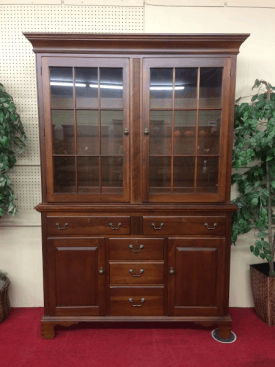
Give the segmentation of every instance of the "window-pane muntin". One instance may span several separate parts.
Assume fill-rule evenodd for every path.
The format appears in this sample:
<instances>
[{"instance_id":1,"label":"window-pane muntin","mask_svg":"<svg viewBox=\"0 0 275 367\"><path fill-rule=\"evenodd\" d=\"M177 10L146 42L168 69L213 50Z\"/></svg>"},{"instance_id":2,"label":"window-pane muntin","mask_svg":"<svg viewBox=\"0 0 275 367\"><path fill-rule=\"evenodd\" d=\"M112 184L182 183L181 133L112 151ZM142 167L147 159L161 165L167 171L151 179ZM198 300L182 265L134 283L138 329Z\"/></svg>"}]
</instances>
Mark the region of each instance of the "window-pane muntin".
<instances>
[{"instance_id":1,"label":"window-pane muntin","mask_svg":"<svg viewBox=\"0 0 275 367\"><path fill-rule=\"evenodd\" d=\"M222 120L222 89L223 67L213 67L209 68L203 67L192 68L178 67L166 68L153 66L150 70L150 93L149 124L150 128L149 149L149 193L154 194L166 193L170 189L170 193L198 192L213 193L218 193L218 185L220 154L220 132ZM170 173L173 177L169 187L167 179L165 189L159 184L159 188L154 177L156 169L161 172L160 161L154 161L158 155L169 156L170 168ZM160 98L156 104L157 96L152 95L152 88L156 83L156 75L161 80L160 74L161 70L169 71L170 81L165 75L167 84L170 84L172 74L172 89L167 87L168 98ZM166 139L167 144L159 142L159 153L155 147L157 139L156 132L163 136L163 129L160 128L167 115L172 116L171 121L172 130L171 139ZM210 167L211 172L207 182L199 170L199 164L202 168L206 160ZM179 166L188 166L188 173L179 177ZM166 161L162 170L168 175L168 165ZM200 160L203 154L209 159ZM154 113L158 113L158 119L154 119ZM188 78L188 68L191 72ZM200 80L201 70L203 78ZM189 156L189 160L183 160ZM190 164L194 164L192 170ZM187 89L188 81L190 87ZM200 97L204 98L202 103ZM210 80L206 79L210 75ZM185 177L189 177L185 182ZM183 87L186 82L186 88Z\"/></svg>"},{"instance_id":2,"label":"window-pane muntin","mask_svg":"<svg viewBox=\"0 0 275 367\"><path fill-rule=\"evenodd\" d=\"M150 124L149 129L150 133L149 137L150 155L171 155L172 129L172 111L160 111L162 110L156 111L155 110L150 112Z\"/></svg>"},{"instance_id":3,"label":"window-pane muntin","mask_svg":"<svg viewBox=\"0 0 275 367\"><path fill-rule=\"evenodd\" d=\"M100 193L123 194L124 183L123 185L124 166L122 157L124 153L123 142L123 129L125 121L123 67L58 67L50 66L50 81L53 154L54 193L89 193L93 194ZM62 157L68 154L68 160Z\"/></svg>"},{"instance_id":4,"label":"window-pane muntin","mask_svg":"<svg viewBox=\"0 0 275 367\"><path fill-rule=\"evenodd\" d=\"M83 67L85 68L75 67L75 81L76 103L76 108L98 108L98 68L91 68Z\"/></svg>"},{"instance_id":5,"label":"window-pane muntin","mask_svg":"<svg viewBox=\"0 0 275 367\"><path fill-rule=\"evenodd\" d=\"M223 68L218 68L210 67L212 68L201 67L200 70L200 75L199 102L200 108L222 108L222 84Z\"/></svg>"},{"instance_id":6,"label":"window-pane muntin","mask_svg":"<svg viewBox=\"0 0 275 367\"><path fill-rule=\"evenodd\" d=\"M150 73L150 109L163 109L172 108L173 82L173 68L162 68L164 69L156 68L151 68Z\"/></svg>"},{"instance_id":7,"label":"window-pane muntin","mask_svg":"<svg viewBox=\"0 0 275 367\"><path fill-rule=\"evenodd\" d=\"M51 107L56 109L63 108L73 108L74 106L73 91L74 87L73 78L73 68L67 67L50 67L50 83L51 103Z\"/></svg>"},{"instance_id":8,"label":"window-pane muntin","mask_svg":"<svg viewBox=\"0 0 275 367\"><path fill-rule=\"evenodd\" d=\"M74 110L58 110L52 109L51 113L52 121L53 150L53 154L59 154L66 155L75 154L75 135L74 114Z\"/></svg>"},{"instance_id":9,"label":"window-pane muntin","mask_svg":"<svg viewBox=\"0 0 275 367\"><path fill-rule=\"evenodd\" d=\"M175 93L175 99L174 108L196 108L197 104L197 86L198 72L198 68L175 68L175 83L174 87Z\"/></svg>"}]
</instances>

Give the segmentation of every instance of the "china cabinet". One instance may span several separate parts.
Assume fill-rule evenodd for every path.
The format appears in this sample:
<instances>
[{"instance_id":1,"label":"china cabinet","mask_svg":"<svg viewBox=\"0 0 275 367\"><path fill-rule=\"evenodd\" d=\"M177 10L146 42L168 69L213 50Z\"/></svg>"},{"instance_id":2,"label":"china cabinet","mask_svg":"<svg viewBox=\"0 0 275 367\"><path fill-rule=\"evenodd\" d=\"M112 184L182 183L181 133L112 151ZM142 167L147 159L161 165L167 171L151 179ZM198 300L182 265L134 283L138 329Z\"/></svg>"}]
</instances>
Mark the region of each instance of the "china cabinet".
<instances>
[{"instance_id":1,"label":"china cabinet","mask_svg":"<svg viewBox=\"0 0 275 367\"><path fill-rule=\"evenodd\" d=\"M240 46L249 34L174 35L170 34L57 34L25 33L26 38L32 43L36 56L42 175L42 202L36 208L42 215L44 290L44 315L42 319L42 338L53 338L55 325L69 326L79 322L195 322L205 326L218 325L220 338L230 338L231 320L228 309L231 213L236 209L230 202L230 188L236 59Z\"/></svg>"}]
</instances>

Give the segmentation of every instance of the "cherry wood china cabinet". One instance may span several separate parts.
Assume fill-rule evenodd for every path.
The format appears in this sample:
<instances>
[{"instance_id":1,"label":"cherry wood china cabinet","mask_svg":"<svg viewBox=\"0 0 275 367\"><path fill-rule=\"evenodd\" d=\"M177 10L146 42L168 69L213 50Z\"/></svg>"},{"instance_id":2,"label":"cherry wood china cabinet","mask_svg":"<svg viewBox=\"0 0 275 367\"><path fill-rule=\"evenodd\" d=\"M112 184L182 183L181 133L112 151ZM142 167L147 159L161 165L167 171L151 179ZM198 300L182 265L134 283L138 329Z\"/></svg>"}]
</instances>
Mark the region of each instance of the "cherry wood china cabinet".
<instances>
[{"instance_id":1,"label":"cherry wood china cabinet","mask_svg":"<svg viewBox=\"0 0 275 367\"><path fill-rule=\"evenodd\" d=\"M236 68L236 59L240 46L249 34L59 34L25 33L36 55L41 154L43 201L36 208L42 215L44 289L45 311L42 320L42 338L55 338L54 325L70 326L79 322L194 322L206 326L217 325L220 338L230 338L231 320L228 310L231 216L235 208L230 202L231 162Z\"/></svg>"}]
</instances>

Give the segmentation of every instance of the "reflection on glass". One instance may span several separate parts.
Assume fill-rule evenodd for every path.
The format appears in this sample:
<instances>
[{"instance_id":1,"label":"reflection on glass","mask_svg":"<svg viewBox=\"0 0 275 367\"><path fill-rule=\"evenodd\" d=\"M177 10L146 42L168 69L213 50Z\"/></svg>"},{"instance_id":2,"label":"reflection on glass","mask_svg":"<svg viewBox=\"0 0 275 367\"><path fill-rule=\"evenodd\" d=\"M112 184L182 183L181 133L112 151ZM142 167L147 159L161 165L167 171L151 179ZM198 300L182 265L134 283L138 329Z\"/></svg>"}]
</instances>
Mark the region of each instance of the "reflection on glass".
<instances>
[{"instance_id":1,"label":"reflection on glass","mask_svg":"<svg viewBox=\"0 0 275 367\"><path fill-rule=\"evenodd\" d=\"M71 110L52 110L52 120L53 142L53 154L74 154L75 152L74 126L74 112Z\"/></svg>"},{"instance_id":2,"label":"reflection on glass","mask_svg":"<svg viewBox=\"0 0 275 367\"><path fill-rule=\"evenodd\" d=\"M51 101L51 108L73 108L73 72L72 68L58 67L50 67L50 79Z\"/></svg>"},{"instance_id":3,"label":"reflection on glass","mask_svg":"<svg viewBox=\"0 0 275 367\"><path fill-rule=\"evenodd\" d=\"M99 157L78 157L78 192L83 193L87 193L92 192L94 193L99 192Z\"/></svg>"},{"instance_id":4,"label":"reflection on glass","mask_svg":"<svg viewBox=\"0 0 275 367\"><path fill-rule=\"evenodd\" d=\"M77 128L77 154L82 155L99 155L99 130L98 115L98 111L88 110L76 110Z\"/></svg>"},{"instance_id":5,"label":"reflection on glass","mask_svg":"<svg viewBox=\"0 0 275 367\"><path fill-rule=\"evenodd\" d=\"M173 69L171 68L163 69L165 68L151 68L150 71L150 108L172 108L172 103L173 81Z\"/></svg>"},{"instance_id":6,"label":"reflection on glass","mask_svg":"<svg viewBox=\"0 0 275 367\"><path fill-rule=\"evenodd\" d=\"M172 111L150 111L150 126L149 130L150 132L149 137L150 155L167 155L171 154L171 141Z\"/></svg>"},{"instance_id":7,"label":"reflection on glass","mask_svg":"<svg viewBox=\"0 0 275 367\"><path fill-rule=\"evenodd\" d=\"M123 111L101 111L101 155L123 155Z\"/></svg>"},{"instance_id":8,"label":"reflection on glass","mask_svg":"<svg viewBox=\"0 0 275 367\"><path fill-rule=\"evenodd\" d=\"M53 157L54 173L54 192L59 193L76 192L75 162L75 158L73 157Z\"/></svg>"},{"instance_id":9,"label":"reflection on glass","mask_svg":"<svg viewBox=\"0 0 275 367\"><path fill-rule=\"evenodd\" d=\"M100 68L100 86L101 104L101 108L106 108L110 109L119 108L123 108L123 68Z\"/></svg>"},{"instance_id":10,"label":"reflection on glass","mask_svg":"<svg viewBox=\"0 0 275 367\"><path fill-rule=\"evenodd\" d=\"M173 183L173 191L176 192L193 192L194 190L194 180L195 162L195 158L193 157L174 157Z\"/></svg>"},{"instance_id":11,"label":"reflection on glass","mask_svg":"<svg viewBox=\"0 0 275 367\"><path fill-rule=\"evenodd\" d=\"M175 73L175 108L196 108L197 102L197 82L198 68L176 68Z\"/></svg>"},{"instance_id":12,"label":"reflection on glass","mask_svg":"<svg viewBox=\"0 0 275 367\"><path fill-rule=\"evenodd\" d=\"M97 68L75 68L75 80L76 102L76 108L98 108L98 72Z\"/></svg>"},{"instance_id":13,"label":"reflection on glass","mask_svg":"<svg viewBox=\"0 0 275 367\"><path fill-rule=\"evenodd\" d=\"M150 188L150 192L156 192L154 193L163 192L170 192L171 188L171 157L150 157L149 164L149 176Z\"/></svg>"},{"instance_id":14,"label":"reflection on glass","mask_svg":"<svg viewBox=\"0 0 275 367\"><path fill-rule=\"evenodd\" d=\"M174 125L174 154L178 155L195 154L196 130L196 111L175 111L174 120L175 118Z\"/></svg>"},{"instance_id":15,"label":"reflection on glass","mask_svg":"<svg viewBox=\"0 0 275 367\"><path fill-rule=\"evenodd\" d=\"M198 142L198 154L219 154L220 127L221 111L214 111L216 110L208 111L204 111L200 110L199 113L199 119Z\"/></svg>"},{"instance_id":16,"label":"reflection on glass","mask_svg":"<svg viewBox=\"0 0 275 367\"><path fill-rule=\"evenodd\" d=\"M213 193L217 192L218 186L218 178L219 158L217 157L210 157L204 156L206 157L198 157L197 166L197 191L200 192L209 192Z\"/></svg>"},{"instance_id":17,"label":"reflection on glass","mask_svg":"<svg viewBox=\"0 0 275 367\"><path fill-rule=\"evenodd\" d=\"M102 157L101 159L102 175L102 189L103 191L105 186L105 192L107 192L106 188L121 188L120 192L121 191L123 186L123 157Z\"/></svg>"},{"instance_id":18,"label":"reflection on glass","mask_svg":"<svg viewBox=\"0 0 275 367\"><path fill-rule=\"evenodd\" d=\"M223 68L201 68L200 71L200 101L199 99L200 108L221 108L221 100L222 82L222 78Z\"/></svg>"}]
</instances>

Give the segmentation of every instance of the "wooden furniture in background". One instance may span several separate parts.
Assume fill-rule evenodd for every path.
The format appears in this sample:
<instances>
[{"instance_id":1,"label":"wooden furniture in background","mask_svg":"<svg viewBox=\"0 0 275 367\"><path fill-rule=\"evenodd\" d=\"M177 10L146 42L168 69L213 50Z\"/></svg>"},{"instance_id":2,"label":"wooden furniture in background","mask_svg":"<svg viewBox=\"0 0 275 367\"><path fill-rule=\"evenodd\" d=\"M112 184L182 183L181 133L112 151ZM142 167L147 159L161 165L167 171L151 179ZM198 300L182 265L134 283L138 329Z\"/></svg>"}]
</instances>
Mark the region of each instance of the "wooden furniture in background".
<instances>
[{"instance_id":1,"label":"wooden furniture in background","mask_svg":"<svg viewBox=\"0 0 275 367\"><path fill-rule=\"evenodd\" d=\"M191 321L204 325L218 324L220 337L229 338L231 329L231 320L228 309L231 213L236 209L230 202L231 163L236 65L236 56L247 34L180 35L120 34L57 34L25 33L36 54L40 132L43 201L36 208L42 215L44 288L45 311L42 320L42 338L54 338L54 325L70 325L81 321L124 322L152 321L163 322Z\"/></svg>"}]
</instances>

